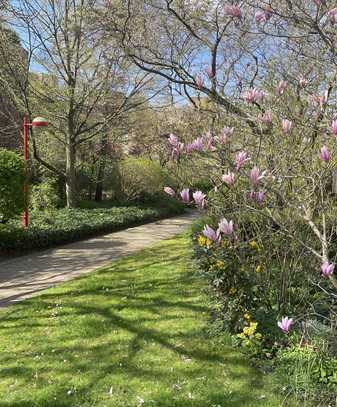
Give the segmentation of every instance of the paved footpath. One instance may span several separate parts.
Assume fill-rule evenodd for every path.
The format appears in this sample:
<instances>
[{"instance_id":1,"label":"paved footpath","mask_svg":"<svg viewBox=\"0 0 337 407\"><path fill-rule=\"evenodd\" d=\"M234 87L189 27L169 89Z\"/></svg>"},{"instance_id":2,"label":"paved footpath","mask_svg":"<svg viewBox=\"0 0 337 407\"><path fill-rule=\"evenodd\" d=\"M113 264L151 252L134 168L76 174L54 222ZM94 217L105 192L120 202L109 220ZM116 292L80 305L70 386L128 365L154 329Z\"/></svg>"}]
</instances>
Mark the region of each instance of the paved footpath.
<instances>
[{"instance_id":1,"label":"paved footpath","mask_svg":"<svg viewBox=\"0 0 337 407\"><path fill-rule=\"evenodd\" d=\"M147 247L161 240L171 237L184 231L198 215L195 211L183 215L159 221L90 239L39 252L5 261L0 263L0 306L7 306L17 301L37 295L39 291L90 272L108 264L112 261Z\"/></svg>"}]
</instances>

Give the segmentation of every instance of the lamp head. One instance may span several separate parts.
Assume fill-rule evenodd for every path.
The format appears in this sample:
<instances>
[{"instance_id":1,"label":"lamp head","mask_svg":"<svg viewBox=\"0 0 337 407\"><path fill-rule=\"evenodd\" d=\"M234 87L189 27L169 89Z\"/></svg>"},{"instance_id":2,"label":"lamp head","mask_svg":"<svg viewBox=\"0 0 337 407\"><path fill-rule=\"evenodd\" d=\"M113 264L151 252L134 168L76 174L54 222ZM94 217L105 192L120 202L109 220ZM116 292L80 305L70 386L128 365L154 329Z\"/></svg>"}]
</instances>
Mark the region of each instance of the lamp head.
<instances>
[{"instance_id":1,"label":"lamp head","mask_svg":"<svg viewBox=\"0 0 337 407\"><path fill-rule=\"evenodd\" d=\"M33 119L32 123L32 127L44 127L48 126L48 122L45 118L41 117L37 117Z\"/></svg>"}]
</instances>

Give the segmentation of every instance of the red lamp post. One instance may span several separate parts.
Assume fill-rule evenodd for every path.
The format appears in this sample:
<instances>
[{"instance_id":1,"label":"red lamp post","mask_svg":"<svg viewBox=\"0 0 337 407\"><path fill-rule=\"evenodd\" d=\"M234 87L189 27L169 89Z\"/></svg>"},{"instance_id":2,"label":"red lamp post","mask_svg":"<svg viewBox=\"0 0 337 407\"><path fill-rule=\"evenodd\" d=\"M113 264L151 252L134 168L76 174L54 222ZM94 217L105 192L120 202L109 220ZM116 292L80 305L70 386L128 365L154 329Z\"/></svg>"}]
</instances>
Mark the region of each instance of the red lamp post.
<instances>
[{"instance_id":1,"label":"red lamp post","mask_svg":"<svg viewBox=\"0 0 337 407\"><path fill-rule=\"evenodd\" d=\"M31 127L44 127L48 126L48 124L47 120L42 117L37 117L31 122L33 123L29 123L28 118L25 114L23 125L24 133L24 151L25 169L25 173L27 173L28 150L28 128ZM28 226L29 222L28 199L27 194L28 191L27 182L26 180L24 186L25 206L24 213L22 219L23 226L26 227Z\"/></svg>"}]
</instances>

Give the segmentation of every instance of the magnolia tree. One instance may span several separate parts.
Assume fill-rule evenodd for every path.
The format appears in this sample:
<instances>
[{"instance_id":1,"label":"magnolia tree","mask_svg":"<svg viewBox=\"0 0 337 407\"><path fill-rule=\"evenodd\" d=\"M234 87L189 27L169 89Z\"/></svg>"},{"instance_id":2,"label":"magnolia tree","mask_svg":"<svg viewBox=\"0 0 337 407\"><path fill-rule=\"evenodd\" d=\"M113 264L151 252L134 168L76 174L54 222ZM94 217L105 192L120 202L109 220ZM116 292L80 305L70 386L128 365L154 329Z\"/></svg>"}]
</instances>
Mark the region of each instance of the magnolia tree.
<instances>
[{"instance_id":1,"label":"magnolia tree","mask_svg":"<svg viewBox=\"0 0 337 407\"><path fill-rule=\"evenodd\" d=\"M157 75L175 87L178 93L184 91L191 101L195 102L195 95L203 95L219 106L229 124L223 130L215 129L186 143L173 133L168 139L173 160L185 161L190 165L203 159L214 189L207 195L202 191L191 191L186 187L179 193L169 187L165 189L168 194L177 196L186 203L193 203L219 217L217 229L206 224L202 233L215 245L227 238L232 245L240 245L244 240L244 223L240 221L240 214L250 213L262 215L270 226L270 234L276 231L303 248L303 255L311 257L311 270L316 270L317 280L312 280L332 301L336 301L337 281L334 270L335 256L334 252L335 226L332 212L335 208L337 133L337 122L334 107L336 95L336 56L335 39L337 32L337 9L334 2L317 0L283 1L202 2L192 1L144 1L144 8L137 6L130 0L126 6L124 26L118 26L127 53L140 68ZM293 321L286 317L278 324L284 332L288 332ZM298 221L311 233L303 238L303 229L295 227ZM147 41L153 30L158 30L157 41ZM233 220L224 212L233 213ZM336 318L331 309L331 319Z\"/></svg>"}]
</instances>

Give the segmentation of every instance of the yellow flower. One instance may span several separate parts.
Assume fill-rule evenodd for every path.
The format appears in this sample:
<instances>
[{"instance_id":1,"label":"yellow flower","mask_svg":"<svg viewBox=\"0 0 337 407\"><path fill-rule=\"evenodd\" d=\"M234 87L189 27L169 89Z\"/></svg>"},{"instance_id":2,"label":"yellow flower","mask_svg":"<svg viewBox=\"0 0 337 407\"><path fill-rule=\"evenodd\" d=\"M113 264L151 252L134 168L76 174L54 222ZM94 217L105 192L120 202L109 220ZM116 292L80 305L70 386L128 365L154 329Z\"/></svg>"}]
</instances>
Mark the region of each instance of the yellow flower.
<instances>
[{"instance_id":1,"label":"yellow flower","mask_svg":"<svg viewBox=\"0 0 337 407\"><path fill-rule=\"evenodd\" d=\"M224 261L217 261L216 263L217 267L222 268L220 267L224 267L225 264Z\"/></svg>"},{"instance_id":2,"label":"yellow flower","mask_svg":"<svg viewBox=\"0 0 337 407\"><path fill-rule=\"evenodd\" d=\"M198 242L199 246L205 246L207 243L207 238L205 236L199 235L198 238Z\"/></svg>"},{"instance_id":3,"label":"yellow flower","mask_svg":"<svg viewBox=\"0 0 337 407\"><path fill-rule=\"evenodd\" d=\"M230 287L229 294L231 294L232 295L236 293L237 291L237 289L233 287L231 289Z\"/></svg>"},{"instance_id":4,"label":"yellow flower","mask_svg":"<svg viewBox=\"0 0 337 407\"><path fill-rule=\"evenodd\" d=\"M263 270L263 268L261 264L260 264L256 267L255 271L258 273L262 272Z\"/></svg>"},{"instance_id":5,"label":"yellow flower","mask_svg":"<svg viewBox=\"0 0 337 407\"><path fill-rule=\"evenodd\" d=\"M248 321L250 321L251 317L249 313L245 313L244 315L244 319Z\"/></svg>"},{"instance_id":6,"label":"yellow flower","mask_svg":"<svg viewBox=\"0 0 337 407\"><path fill-rule=\"evenodd\" d=\"M259 247L258 243L254 240L249 243L249 244L252 249L254 249L258 250L259 248Z\"/></svg>"},{"instance_id":7,"label":"yellow flower","mask_svg":"<svg viewBox=\"0 0 337 407\"><path fill-rule=\"evenodd\" d=\"M241 334L237 334L237 337L241 339L246 339L246 337L244 333L239 333Z\"/></svg>"}]
</instances>

